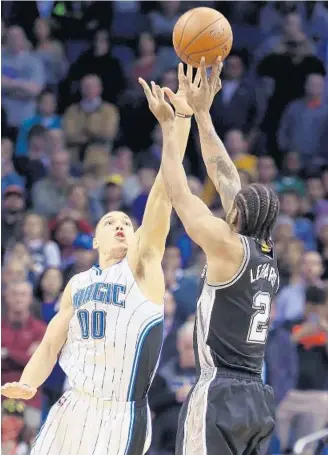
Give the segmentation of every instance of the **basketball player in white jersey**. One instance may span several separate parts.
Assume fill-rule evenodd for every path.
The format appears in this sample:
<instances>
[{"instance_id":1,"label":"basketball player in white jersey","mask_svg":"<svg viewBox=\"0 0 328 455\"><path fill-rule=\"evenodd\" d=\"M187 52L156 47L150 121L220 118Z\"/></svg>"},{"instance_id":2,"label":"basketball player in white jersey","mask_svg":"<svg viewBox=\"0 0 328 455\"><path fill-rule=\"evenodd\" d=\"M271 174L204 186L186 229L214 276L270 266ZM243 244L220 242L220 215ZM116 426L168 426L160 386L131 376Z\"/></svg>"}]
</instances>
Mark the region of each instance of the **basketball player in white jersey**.
<instances>
[{"instance_id":1,"label":"basketball player in white jersey","mask_svg":"<svg viewBox=\"0 0 328 455\"><path fill-rule=\"evenodd\" d=\"M61 366L69 378L70 388L53 407L32 448L31 455L142 455L149 449L151 435L151 425L149 409L147 403L147 393L156 370L162 344L164 280L161 264L170 223L171 203L167 195L160 170L150 193L144 215L142 226L134 233L131 221L127 215L121 212L109 212L98 223L93 244L99 253L99 265L72 278L64 291L59 312L49 324L45 337L25 368L19 382L5 384L2 388L2 394L10 398L30 399L49 376L59 356ZM179 135L177 140L182 157L186 148L192 112L180 91L176 95L169 93L176 110L176 127ZM162 90L153 83L148 99L150 108L161 124L165 123L168 112L165 104L159 102L158 93ZM141 79L141 84L145 87L146 83Z\"/></svg>"}]
</instances>

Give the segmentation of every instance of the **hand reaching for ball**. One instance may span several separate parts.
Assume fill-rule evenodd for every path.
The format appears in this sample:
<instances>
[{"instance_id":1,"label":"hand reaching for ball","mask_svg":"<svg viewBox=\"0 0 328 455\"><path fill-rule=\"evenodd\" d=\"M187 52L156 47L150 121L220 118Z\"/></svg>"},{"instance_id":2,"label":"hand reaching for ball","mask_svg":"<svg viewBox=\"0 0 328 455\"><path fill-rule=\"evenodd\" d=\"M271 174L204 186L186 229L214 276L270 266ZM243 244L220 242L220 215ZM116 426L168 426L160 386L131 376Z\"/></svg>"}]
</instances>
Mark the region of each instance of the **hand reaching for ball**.
<instances>
[{"instance_id":1,"label":"hand reaching for ball","mask_svg":"<svg viewBox=\"0 0 328 455\"><path fill-rule=\"evenodd\" d=\"M139 77L139 82L143 88L148 102L149 107L151 111L162 126L165 124L170 123L174 121L174 114L173 110L171 106L165 99L165 95L164 90L153 82L151 82L151 90L146 81Z\"/></svg>"},{"instance_id":2,"label":"hand reaching for ball","mask_svg":"<svg viewBox=\"0 0 328 455\"><path fill-rule=\"evenodd\" d=\"M184 73L183 68L181 70L179 65L179 83L182 88L188 103L196 115L202 112L208 112L213 102L214 96L220 91L222 86L220 76L223 65L220 57L218 57L212 67L210 77L207 78L206 66L204 57L202 57L201 62L196 74L193 83L190 76L188 76L188 72L192 71L192 67L188 64L187 77Z\"/></svg>"}]
</instances>

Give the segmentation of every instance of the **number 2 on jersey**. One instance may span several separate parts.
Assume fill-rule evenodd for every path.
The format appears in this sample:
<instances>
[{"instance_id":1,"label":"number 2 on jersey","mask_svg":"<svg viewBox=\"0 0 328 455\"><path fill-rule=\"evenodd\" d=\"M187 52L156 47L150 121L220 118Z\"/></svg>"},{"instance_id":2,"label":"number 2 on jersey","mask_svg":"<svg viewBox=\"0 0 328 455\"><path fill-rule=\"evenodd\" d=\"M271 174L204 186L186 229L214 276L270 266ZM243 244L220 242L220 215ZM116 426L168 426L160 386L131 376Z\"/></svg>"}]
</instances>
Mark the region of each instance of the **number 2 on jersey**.
<instances>
[{"instance_id":1,"label":"number 2 on jersey","mask_svg":"<svg viewBox=\"0 0 328 455\"><path fill-rule=\"evenodd\" d=\"M96 310L92 311L91 316L88 310L82 309L77 312L77 317L80 325L82 337L84 339L88 339L90 336L94 339L100 339L104 338L105 334L106 322L106 315L104 311L100 310Z\"/></svg>"},{"instance_id":2,"label":"number 2 on jersey","mask_svg":"<svg viewBox=\"0 0 328 455\"><path fill-rule=\"evenodd\" d=\"M247 337L247 342L251 343L264 344L266 341L269 324L270 313L271 305L271 297L269 293L259 291L254 297L252 307L255 311L251 318L250 324Z\"/></svg>"}]
</instances>

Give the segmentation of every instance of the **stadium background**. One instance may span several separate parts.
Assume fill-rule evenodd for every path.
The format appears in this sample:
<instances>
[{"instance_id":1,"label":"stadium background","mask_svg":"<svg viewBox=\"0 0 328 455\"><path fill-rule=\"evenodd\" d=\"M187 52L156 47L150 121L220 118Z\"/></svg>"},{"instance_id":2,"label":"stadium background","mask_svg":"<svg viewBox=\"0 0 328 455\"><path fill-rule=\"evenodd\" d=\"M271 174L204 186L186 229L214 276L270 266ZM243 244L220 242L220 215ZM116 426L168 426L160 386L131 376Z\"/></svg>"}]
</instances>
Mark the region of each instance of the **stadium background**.
<instances>
[{"instance_id":1,"label":"stadium background","mask_svg":"<svg viewBox=\"0 0 328 455\"><path fill-rule=\"evenodd\" d=\"M275 188L281 198L281 213L274 238L280 266L281 287L273 306L264 373L265 380L274 386L278 406L277 433L269 453L287 450L295 439L328 425L328 398L327 315L328 245L328 109L326 74L328 67L328 2L181 2L177 1L155 2L121 1L114 2L2 1L2 73L1 138L2 182L2 383L18 379L24 367L43 335L47 324L56 312L63 287L72 275L90 267L96 260L92 247L92 232L97 221L106 211L122 209L130 214L136 226L140 225L147 197L160 164L161 152L161 131L149 110L137 81L138 75L177 90L176 57L171 46L172 27L181 13L200 4L218 8L233 23L234 45L223 71L223 88L214 101L212 112L214 124L239 170L243 184L258 181ZM163 264L167 286L165 336L161 364L150 393L154 430L151 454L172 455L179 409L195 377L192 343L193 315L195 310L198 281L205 257L190 240L174 215ZM5 455L24 455L29 453L31 440L48 411L66 386L63 372L58 365L35 399L24 404L8 400L2 400L2 450ZM197 127L193 124L185 161L191 189L210 205L216 215L223 216L219 199L206 177L200 154ZM299 333L310 324L312 333L304 338Z\"/></svg>"}]
</instances>

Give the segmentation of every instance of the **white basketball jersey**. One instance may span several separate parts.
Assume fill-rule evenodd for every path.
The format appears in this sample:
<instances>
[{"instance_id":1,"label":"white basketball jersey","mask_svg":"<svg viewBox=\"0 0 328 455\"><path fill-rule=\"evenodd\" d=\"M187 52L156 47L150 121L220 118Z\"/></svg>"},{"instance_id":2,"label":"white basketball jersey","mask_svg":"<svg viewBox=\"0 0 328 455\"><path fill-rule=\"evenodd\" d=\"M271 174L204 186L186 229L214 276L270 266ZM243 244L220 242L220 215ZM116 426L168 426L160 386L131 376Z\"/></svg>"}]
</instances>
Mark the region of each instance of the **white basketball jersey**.
<instances>
[{"instance_id":1,"label":"white basketball jersey","mask_svg":"<svg viewBox=\"0 0 328 455\"><path fill-rule=\"evenodd\" d=\"M145 397L157 368L163 337L164 305L155 304L146 299L139 289L126 258L119 263L102 270L98 266L72 277L72 297L74 313L69 325L68 336L60 357L60 364L67 376L71 387L101 398L120 401L133 401Z\"/></svg>"}]
</instances>

